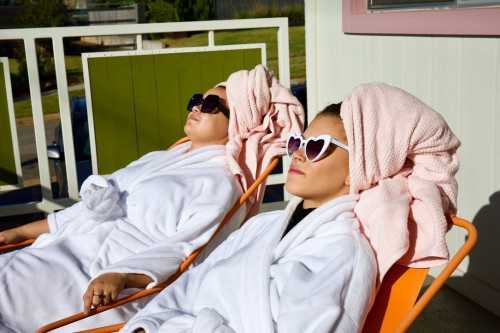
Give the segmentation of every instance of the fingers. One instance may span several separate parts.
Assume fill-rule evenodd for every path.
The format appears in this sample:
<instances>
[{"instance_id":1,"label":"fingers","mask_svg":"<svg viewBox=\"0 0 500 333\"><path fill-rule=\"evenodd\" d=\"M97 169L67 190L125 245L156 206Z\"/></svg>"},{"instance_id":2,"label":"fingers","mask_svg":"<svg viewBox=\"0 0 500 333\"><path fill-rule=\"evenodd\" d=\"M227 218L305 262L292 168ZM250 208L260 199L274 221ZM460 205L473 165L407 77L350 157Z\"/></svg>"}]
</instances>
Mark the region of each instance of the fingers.
<instances>
[{"instance_id":1,"label":"fingers","mask_svg":"<svg viewBox=\"0 0 500 333\"><path fill-rule=\"evenodd\" d=\"M90 285L86 291L83 296L84 307L83 308L84 313L87 314L90 312L92 304L93 298L93 293L94 293L92 284Z\"/></svg>"},{"instance_id":2,"label":"fingers","mask_svg":"<svg viewBox=\"0 0 500 333\"><path fill-rule=\"evenodd\" d=\"M88 314L91 310L101 305L104 305L109 303L108 299L105 294L102 286L91 284L85 293L83 297L84 305L84 313Z\"/></svg>"},{"instance_id":3,"label":"fingers","mask_svg":"<svg viewBox=\"0 0 500 333\"><path fill-rule=\"evenodd\" d=\"M95 308L102 304L103 299L103 295L98 295L94 294L92 298L92 308Z\"/></svg>"},{"instance_id":4,"label":"fingers","mask_svg":"<svg viewBox=\"0 0 500 333\"><path fill-rule=\"evenodd\" d=\"M118 288L113 288L113 289L110 294L111 296L111 301L113 301L113 302L117 299L119 294L122 291Z\"/></svg>"},{"instance_id":5,"label":"fingers","mask_svg":"<svg viewBox=\"0 0 500 333\"><path fill-rule=\"evenodd\" d=\"M4 235L2 234L4 233L0 233L0 243L4 243L6 239Z\"/></svg>"},{"instance_id":6,"label":"fingers","mask_svg":"<svg viewBox=\"0 0 500 333\"><path fill-rule=\"evenodd\" d=\"M111 303L116 300L121 290L120 286L106 284L98 282L94 282L96 283L92 283L84 294L83 298L84 304L84 313L88 314L91 310L100 306L112 304Z\"/></svg>"},{"instance_id":7,"label":"fingers","mask_svg":"<svg viewBox=\"0 0 500 333\"><path fill-rule=\"evenodd\" d=\"M107 291L104 292L103 296L101 296L101 304L103 305L107 305L111 303L111 292L107 290Z\"/></svg>"}]
</instances>

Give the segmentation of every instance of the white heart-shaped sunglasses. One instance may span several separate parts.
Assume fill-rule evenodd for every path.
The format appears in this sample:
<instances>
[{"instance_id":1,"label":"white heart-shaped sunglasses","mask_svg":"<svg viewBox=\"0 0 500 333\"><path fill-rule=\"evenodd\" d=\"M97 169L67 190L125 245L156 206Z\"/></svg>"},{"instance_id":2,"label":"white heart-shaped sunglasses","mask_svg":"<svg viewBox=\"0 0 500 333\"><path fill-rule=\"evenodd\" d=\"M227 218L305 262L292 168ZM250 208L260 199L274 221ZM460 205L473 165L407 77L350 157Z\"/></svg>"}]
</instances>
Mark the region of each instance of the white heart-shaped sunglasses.
<instances>
[{"instance_id":1,"label":"white heart-shaped sunglasses","mask_svg":"<svg viewBox=\"0 0 500 333\"><path fill-rule=\"evenodd\" d=\"M287 141L287 154L291 157L298 150L303 146L304 146L305 155L308 160L312 162L318 161L326 152L331 143L339 147L348 151L348 146L341 142L337 139L331 136L326 134L315 137L311 137L305 140L302 135L298 134L289 134Z\"/></svg>"}]
</instances>

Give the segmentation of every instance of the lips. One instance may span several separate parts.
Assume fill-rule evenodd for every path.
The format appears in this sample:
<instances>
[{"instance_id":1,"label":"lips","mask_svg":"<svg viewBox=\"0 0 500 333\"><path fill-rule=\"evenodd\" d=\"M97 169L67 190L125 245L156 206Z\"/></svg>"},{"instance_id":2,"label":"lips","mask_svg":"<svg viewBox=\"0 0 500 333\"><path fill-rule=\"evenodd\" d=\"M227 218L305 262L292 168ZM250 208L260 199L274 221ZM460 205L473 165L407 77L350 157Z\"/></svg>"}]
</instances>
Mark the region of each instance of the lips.
<instances>
[{"instance_id":1,"label":"lips","mask_svg":"<svg viewBox=\"0 0 500 333\"><path fill-rule=\"evenodd\" d=\"M306 174L297 168L293 166L292 165L289 169L289 173L297 174L301 175L305 175Z\"/></svg>"}]
</instances>

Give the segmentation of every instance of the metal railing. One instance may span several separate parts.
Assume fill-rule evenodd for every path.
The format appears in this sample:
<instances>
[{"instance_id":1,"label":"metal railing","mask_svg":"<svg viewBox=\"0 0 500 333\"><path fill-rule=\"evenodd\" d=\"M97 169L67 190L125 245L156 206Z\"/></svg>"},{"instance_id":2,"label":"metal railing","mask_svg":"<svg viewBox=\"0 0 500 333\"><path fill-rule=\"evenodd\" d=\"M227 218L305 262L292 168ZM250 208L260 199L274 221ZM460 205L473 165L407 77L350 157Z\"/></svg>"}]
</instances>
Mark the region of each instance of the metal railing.
<instances>
[{"instance_id":1,"label":"metal railing","mask_svg":"<svg viewBox=\"0 0 500 333\"><path fill-rule=\"evenodd\" d=\"M266 18L262 19L251 19L164 23L113 25L47 28L13 29L0 30L0 40L22 40L24 44L28 74L35 140L42 197L42 201L25 204L0 206L0 216L6 216L22 214L39 211L51 212L65 207L79 198L77 175L73 137L64 47L63 39L70 37L136 35L137 50L142 50L142 34L185 32L207 32L207 46L215 46L214 32L224 30L237 30L267 28L277 28L278 73L281 84L290 87L288 18ZM53 47L54 60L62 135L64 145L66 172L68 188L68 198L54 199L51 190L51 181L47 148L40 81L35 43L36 39L51 39ZM270 178L271 183L284 183L284 178L282 174Z\"/></svg>"}]
</instances>

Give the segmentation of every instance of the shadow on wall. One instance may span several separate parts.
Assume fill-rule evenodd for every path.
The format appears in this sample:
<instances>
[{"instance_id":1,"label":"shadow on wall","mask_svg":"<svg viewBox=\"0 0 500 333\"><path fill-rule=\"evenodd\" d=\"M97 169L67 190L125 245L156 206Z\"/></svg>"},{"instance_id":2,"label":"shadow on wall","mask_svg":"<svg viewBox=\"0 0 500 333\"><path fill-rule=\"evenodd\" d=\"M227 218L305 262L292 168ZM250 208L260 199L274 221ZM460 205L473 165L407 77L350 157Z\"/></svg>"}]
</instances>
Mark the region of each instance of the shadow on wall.
<instances>
[{"instance_id":1,"label":"shadow on wall","mask_svg":"<svg viewBox=\"0 0 500 333\"><path fill-rule=\"evenodd\" d=\"M492 194L489 199L489 203L480 209L472 221L478 232L478 241L476 246L469 257L469 266L466 273L463 277L468 283L460 282L462 278L458 277L451 279L449 285L460 291L474 287L474 281L480 281L481 284L485 284L500 297L500 265L498 265L500 254L500 190ZM495 308L496 315L500 316L500 303L499 298L494 299L493 295L479 295L493 303L487 306ZM480 289L478 291L472 290L472 293L463 292L467 295L479 293Z\"/></svg>"},{"instance_id":2,"label":"shadow on wall","mask_svg":"<svg viewBox=\"0 0 500 333\"><path fill-rule=\"evenodd\" d=\"M488 205L483 206L474 217L473 222L478 231L478 242L470 257L470 262L467 273L485 280L500 293L500 265L497 265L500 261L500 190L490 196Z\"/></svg>"},{"instance_id":3,"label":"shadow on wall","mask_svg":"<svg viewBox=\"0 0 500 333\"><path fill-rule=\"evenodd\" d=\"M500 332L500 264L500 215L500 191L491 195L489 204L481 208L473 219L473 223L478 231L478 243L469 256L469 264L467 273L463 276L449 278L447 285L442 288L429 304L410 329L409 333L446 332L463 333L474 332L483 333ZM490 308L497 309L494 314L477 304L481 303ZM491 289L485 289L483 284L489 285Z\"/></svg>"},{"instance_id":4,"label":"shadow on wall","mask_svg":"<svg viewBox=\"0 0 500 333\"><path fill-rule=\"evenodd\" d=\"M500 317L500 265L498 264L500 261L500 190L492 194L489 199L489 203L480 209L472 221L478 232L478 243L469 256L469 264L466 274L462 277L455 277L450 279L448 284L468 297L481 304L484 304L487 308L494 309L494 313ZM495 294L486 294L485 290L491 291ZM485 285L489 288L488 289L480 288Z\"/></svg>"}]
</instances>

